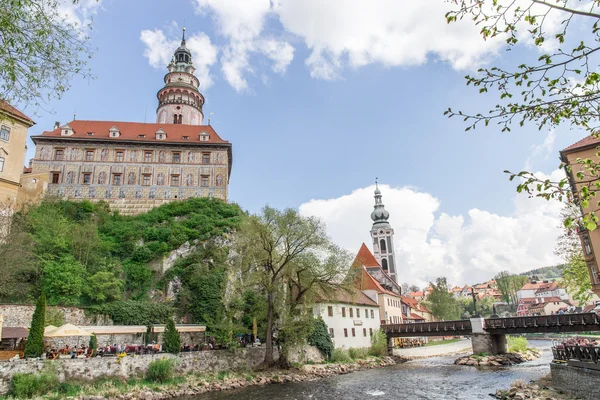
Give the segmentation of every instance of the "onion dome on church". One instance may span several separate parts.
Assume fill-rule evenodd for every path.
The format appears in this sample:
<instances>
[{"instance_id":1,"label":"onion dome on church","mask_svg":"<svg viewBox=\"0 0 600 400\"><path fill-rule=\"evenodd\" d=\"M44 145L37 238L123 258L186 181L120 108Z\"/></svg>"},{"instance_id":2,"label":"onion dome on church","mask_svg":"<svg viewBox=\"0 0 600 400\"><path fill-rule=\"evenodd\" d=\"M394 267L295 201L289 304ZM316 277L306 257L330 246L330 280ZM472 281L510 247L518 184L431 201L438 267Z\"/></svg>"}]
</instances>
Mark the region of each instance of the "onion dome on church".
<instances>
[{"instance_id":1,"label":"onion dome on church","mask_svg":"<svg viewBox=\"0 0 600 400\"><path fill-rule=\"evenodd\" d=\"M375 202L374 209L371 214L371 219L374 221L373 228L392 228L388 222L389 216L389 212L385 208L382 202L382 197L381 192L378 187L376 183L375 198Z\"/></svg>"}]
</instances>

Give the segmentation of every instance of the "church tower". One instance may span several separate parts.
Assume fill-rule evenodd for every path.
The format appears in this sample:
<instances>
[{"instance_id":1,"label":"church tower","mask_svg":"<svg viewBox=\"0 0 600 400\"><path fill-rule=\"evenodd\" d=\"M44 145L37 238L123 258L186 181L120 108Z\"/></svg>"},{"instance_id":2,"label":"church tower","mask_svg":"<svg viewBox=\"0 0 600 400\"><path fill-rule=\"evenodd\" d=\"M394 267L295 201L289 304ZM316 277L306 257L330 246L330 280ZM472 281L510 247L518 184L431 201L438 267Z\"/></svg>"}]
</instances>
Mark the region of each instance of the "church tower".
<instances>
[{"instance_id":1,"label":"church tower","mask_svg":"<svg viewBox=\"0 0 600 400\"><path fill-rule=\"evenodd\" d=\"M371 218L374 222L371 231L371 235L373 243L373 252L375 257L384 271L388 273L397 284L398 281L394 251L393 238L394 232L388 221L389 217L389 213L385 208L382 202L382 196L376 182L374 211L371 214Z\"/></svg>"},{"instance_id":2,"label":"church tower","mask_svg":"<svg viewBox=\"0 0 600 400\"><path fill-rule=\"evenodd\" d=\"M157 93L158 103L156 122L162 124L173 124L202 125L204 116L202 109L204 102L204 96L198 91L199 83L198 78L194 75L195 69L193 65L191 51L186 47L185 34L185 28L183 28L183 33L181 42L168 66L168 72L164 78L165 86Z\"/></svg>"}]
</instances>

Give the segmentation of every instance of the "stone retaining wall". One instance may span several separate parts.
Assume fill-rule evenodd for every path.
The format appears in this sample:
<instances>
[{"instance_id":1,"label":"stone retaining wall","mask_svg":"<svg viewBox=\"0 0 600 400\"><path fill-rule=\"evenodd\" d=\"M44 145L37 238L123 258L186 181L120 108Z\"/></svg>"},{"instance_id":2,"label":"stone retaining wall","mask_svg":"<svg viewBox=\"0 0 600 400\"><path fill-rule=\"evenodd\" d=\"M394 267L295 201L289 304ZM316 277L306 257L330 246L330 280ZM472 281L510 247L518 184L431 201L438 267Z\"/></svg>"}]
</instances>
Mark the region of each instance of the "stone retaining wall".
<instances>
[{"instance_id":1,"label":"stone retaining wall","mask_svg":"<svg viewBox=\"0 0 600 400\"><path fill-rule=\"evenodd\" d=\"M600 370L594 370L586 368L576 367L565 364L551 363L552 387L557 390L562 391L581 399L586 400L596 400L600 398Z\"/></svg>"},{"instance_id":2,"label":"stone retaining wall","mask_svg":"<svg viewBox=\"0 0 600 400\"><path fill-rule=\"evenodd\" d=\"M17 304L0 304L0 313L3 317L3 327L24 327L28 328L31 324L32 315L35 309L35 305ZM75 307L62 307L48 307L48 309L58 309L63 315L64 323L70 323L76 325L112 325L112 321L102 321L103 318L93 317L87 317L85 314L83 309Z\"/></svg>"},{"instance_id":3,"label":"stone retaining wall","mask_svg":"<svg viewBox=\"0 0 600 400\"><path fill-rule=\"evenodd\" d=\"M126 379L137 376L143 376L152 361L165 358L177 359L177 373L200 372L217 372L227 370L238 370L251 369L262 363L265 355L265 347L230 350L222 350L181 353L180 355L164 354L136 356L126 356L118 362L116 357L98 357L86 359L64 359L53 361L31 360L20 360L0 362L0 394L4 394L9 390L12 377L15 373L39 373L44 368L55 368L58 376L61 381L67 378L85 379L90 380L105 376L118 377Z\"/></svg>"}]
</instances>

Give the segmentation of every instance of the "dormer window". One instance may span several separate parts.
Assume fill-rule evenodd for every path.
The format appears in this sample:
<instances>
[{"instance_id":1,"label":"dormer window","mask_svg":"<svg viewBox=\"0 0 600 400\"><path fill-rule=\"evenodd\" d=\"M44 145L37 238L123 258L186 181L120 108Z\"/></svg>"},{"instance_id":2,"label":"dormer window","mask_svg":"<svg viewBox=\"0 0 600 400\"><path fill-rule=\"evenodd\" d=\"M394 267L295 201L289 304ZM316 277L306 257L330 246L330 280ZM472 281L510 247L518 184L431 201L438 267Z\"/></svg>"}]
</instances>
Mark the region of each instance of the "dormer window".
<instances>
[{"instance_id":1,"label":"dormer window","mask_svg":"<svg viewBox=\"0 0 600 400\"><path fill-rule=\"evenodd\" d=\"M61 136L70 136L74 134L74 132L72 128L71 128L69 124L63 125L65 126L60 127L61 131Z\"/></svg>"},{"instance_id":2,"label":"dormer window","mask_svg":"<svg viewBox=\"0 0 600 400\"><path fill-rule=\"evenodd\" d=\"M147 136L144 134L140 134L139 133L138 138L144 138Z\"/></svg>"},{"instance_id":3,"label":"dormer window","mask_svg":"<svg viewBox=\"0 0 600 400\"><path fill-rule=\"evenodd\" d=\"M165 140L167 136L166 132L161 128L159 130L155 132L155 136L156 140Z\"/></svg>"},{"instance_id":4,"label":"dormer window","mask_svg":"<svg viewBox=\"0 0 600 400\"><path fill-rule=\"evenodd\" d=\"M210 137L210 135L204 132L200 134L200 141L209 141Z\"/></svg>"},{"instance_id":5,"label":"dormer window","mask_svg":"<svg viewBox=\"0 0 600 400\"><path fill-rule=\"evenodd\" d=\"M119 129L115 126L113 126L113 127L109 129L109 137L113 138L117 138L120 137L120 133Z\"/></svg>"},{"instance_id":6,"label":"dormer window","mask_svg":"<svg viewBox=\"0 0 600 400\"><path fill-rule=\"evenodd\" d=\"M185 140L189 140L189 136L182 136L182 139Z\"/></svg>"},{"instance_id":7,"label":"dormer window","mask_svg":"<svg viewBox=\"0 0 600 400\"><path fill-rule=\"evenodd\" d=\"M94 132L87 132L86 135L89 136L93 136L94 134Z\"/></svg>"}]
</instances>

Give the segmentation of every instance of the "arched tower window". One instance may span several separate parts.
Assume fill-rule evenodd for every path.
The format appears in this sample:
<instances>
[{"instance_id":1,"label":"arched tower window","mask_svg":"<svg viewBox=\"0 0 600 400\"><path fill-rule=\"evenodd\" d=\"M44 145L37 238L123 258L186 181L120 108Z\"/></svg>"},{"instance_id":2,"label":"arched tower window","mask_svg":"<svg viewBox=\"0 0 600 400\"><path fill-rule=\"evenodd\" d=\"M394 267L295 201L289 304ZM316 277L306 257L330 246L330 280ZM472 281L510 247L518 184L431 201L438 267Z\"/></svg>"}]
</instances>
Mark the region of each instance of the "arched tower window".
<instances>
[{"instance_id":1,"label":"arched tower window","mask_svg":"<svg viewBox=\"0 0 600 400\"><path fill-rule=\"evenodd\" d=\"M380 242L380 248L382 253L386 253L387 252L386 247L386 243L384 239L381 239Z\"/></svg>"},{"instance_id":2,"label":"arched tower window","mask_svg":"<svg viewBox=\"0 0 600 400\"><path fill-rule=\"evenodd\" d=\"M177 124L177 121L178 119L176 114L174 114L173 117L173 124Z\"/></svg>"},{"instance_id":3,"label":"arched tower window","mask_svg":"<svg viewBox=\"0 0 600 400\"><path fill-rule=\"evenodd\" d=\"M382 267L387 273L388 269L388 263L387 259L383 258L385 259L382 259Z\"/></svg>"},{"instance_id":4,"label":"arched tower window","mask_svg":"<svg viewBox=\"0 0 600 400\"><path fill-rule=\"evenodd\" d=\"M182 116L181 113L178 117L178 124L182 124Z\"/></svg>"}]
</instances>

